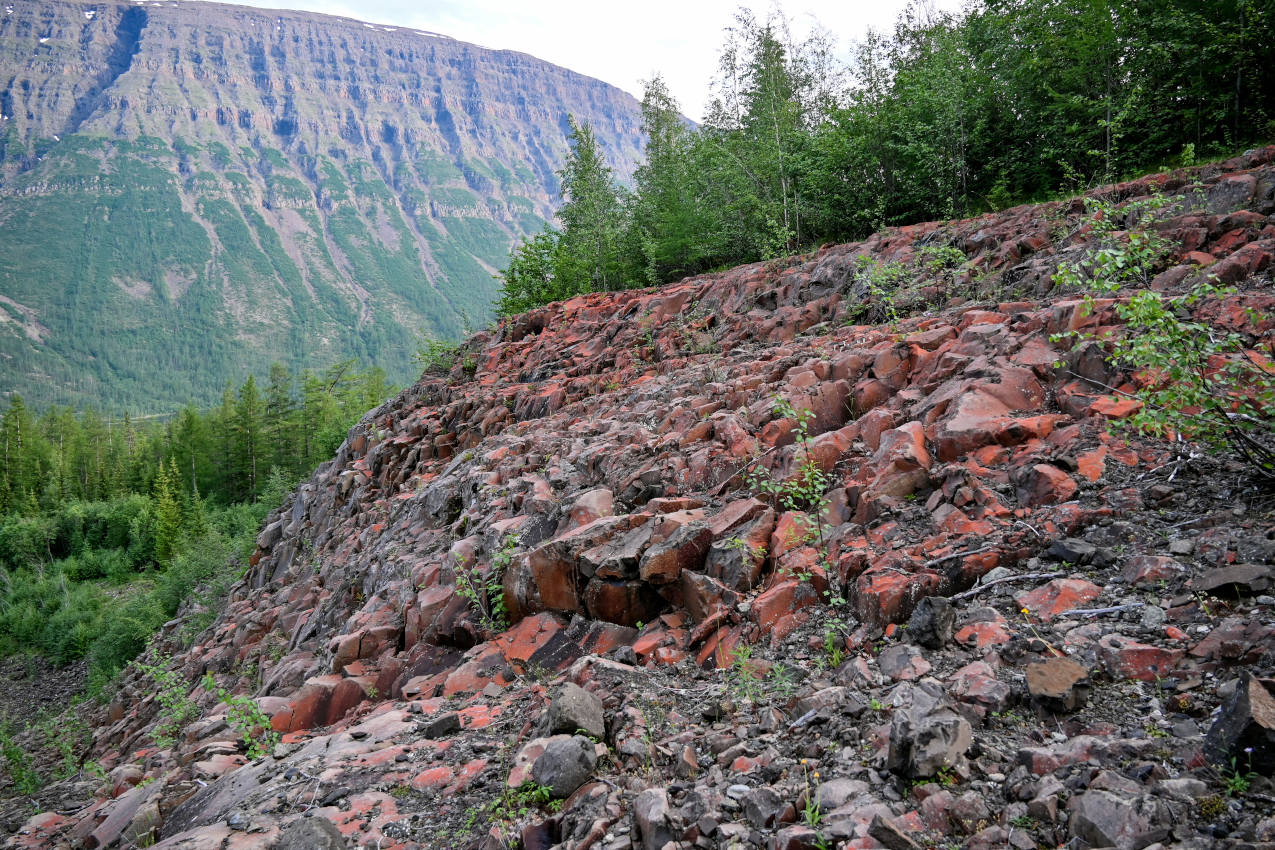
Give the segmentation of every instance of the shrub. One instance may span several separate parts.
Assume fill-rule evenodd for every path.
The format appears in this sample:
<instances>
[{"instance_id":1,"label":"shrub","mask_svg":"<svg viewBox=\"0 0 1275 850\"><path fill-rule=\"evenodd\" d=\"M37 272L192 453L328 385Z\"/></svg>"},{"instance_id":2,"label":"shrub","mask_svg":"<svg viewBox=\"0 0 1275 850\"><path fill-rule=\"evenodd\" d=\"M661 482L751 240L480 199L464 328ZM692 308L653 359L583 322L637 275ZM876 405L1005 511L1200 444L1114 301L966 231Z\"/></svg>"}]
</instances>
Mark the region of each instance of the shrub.
<instances>
[{"instance_id":1,"label":"shrub","mask_svg":"<svg viewBox=\"0 0 1275 850\"><path fill-rule=\"evenodd\" d=\"M0 564L10 569L17 569L34 566L51 560L50 548L55 535L54 521L46 517L23 517L13 516L0 523Z\"/></svg>"},{"instance_id":2,"label":"shrub","mask_svg":"<svg viewBox=\"0 0 1275 850\"><path fill-rule=\"evenodd\" d=\"M518 537L510 536L505 539L500 549L492 559L490 566L485 571L477 564L461 559L454 569L457 592L468 604L480 627L490 633L498 633L508 628L508 617L503 596L503 576L513 557L518 545Z\"/></svg>"},{"instance_id":3,"label":"shrub","mask_svg":"<svg viewBox=\"0 0 1275 850\"><path fill-rule=\"evenodd\" d=\"M211 673L206 673L203 682L205 689L217 695L218 699L226 705L226 724L238 734L249 758L254 760L268 755L279 741L279 734L272 729L269 718L252 698L246 696L232 694L217 685Z\"/></svg>"},{"instance_id":4,"label":"shrub","mask_svg":"<svg viewBox=\"0 0 1275 850\"><path fill-rule=\"evenodd\" d=\"M154 683L156 690L155 694L159 709L151 734L156 744L162 748L170 747L177 741L185 724L198 715L198 709L190 697L187 685L179 672L170 668L171 658L155 652L153 663L139 663L136 668L150 677Z\"/></svg>"},{"instance_id":5,"label":"shrub","mask_svg":"<svg viewBox=\"0 0 1275 850\"><path fill-rule=\"evenodd\" d=\"M901 317L898 306L903 294L903 290L912 279L912 272L901 263L865 260L859 264L855 273L851 295L857 299L848 309L848 319L852 322L870 324L889 323L892 327L896 326Z\"/></svg>"},{"instance_id":6,"label":"shrub","mask_svg":"<svg viewBox=\"0 0 1275 850\"><path fill-rule=\"evenodd\" d=\"M807 409L798 410L786 399L777 396L774 402L774 414L782 418L795 420L796 443L800 458L795 474L785 481L774 478L764 469L757 465L748 473L748 485L759 495L770 501L776 507L788 511L822 510L829 480L827 475L814 459L810 451L809 425L814 413Z\"/></svg>"},{"instance_id":7,"label":"shrub","mask_svg":"<svg viewBox=\"0 0 1275 850\"><path fill-rule=\"evenodd\" d=\"M89 688L91 692L99 693L119 671L141 652L156 629L166 621L163 610L150 594L142 594L131 599L104 620L101 632L94 641L89 652L90 665Z\"/></svg>"},{"instance_id":8,"label":"shrub","mask_svg":"<svg viewBox=\"0 0 1275 850\"><path fill-rule=\"evenodd\" d=\"M1103 292L1112 292L1126 285L1147 285L1169 253L1168 241L1147 227L1154 221L1156 212L1171 202L1169 198L1156 195L1129 203L1119 208L1100 199L1085 198L1085 206L1089 216L1086 223L1095 239L1096 247L1078 260L1062 262L1052 277L1054 285L1068 291L1088 288Z\"/></svg>"},{"instance_id":9,"label":"shrub","mask_svg":"<svg viewBox=\"0 0 1275 850\"><path fill-rule=\"evenodd\" d=\"M221 596L239 576L239 570L229 565L236 560L232 542L221 530L213 529L174 558L167 571L157 579L153 596L167 618L174 616L182 604L196 588L212 582L221 589Z\"/></svg>"},{"instance_id":10,"label":"shrub","mask_svg":"<svg viewBox=\"0 0 1275 850\"><path fill-rule=\"evenodd\" d=\"M1223 301L1233 291L1209 279L1195 285L1188 293L1172 297L1145 288L1116 303L1114 310L1124 324L1123 330L1102 337L1112 362L1135 373L1140 388L1133 396L1143 404L1124 424L1144 433L1162 437L1184 436L1216 449L1232 449L1261 477L1275 482L1275 338L1264 341L1265 352L1243 335L1196 318L1224 307ZM1127 285L1144 285L1167 254L1167 242L1144 227L1169 200L1155 195L1117 209L1101 201L1085 200L1093 215L1089 225L1099 237L1097 249L1077 262L1061 264L1053 280L1064 287L1084 286L1107 295ZM1270 317L1248 311L1254 326L1262 326ZM1082 341L1095 338L1093 334L1072 334ZM1093 295L1089 295L1085 308L1092 309Z\"/></svg>"},{"instance_id":11,"label":"shrub","mask_svg":"<svg viewBox=\"0 0 1275 850\"><path fill-rule=\"evenodd\" d=\"M418 338L417 348L413 355L412 359L426 374L445 375L449 372L456 359L459 347L457 343L436 339L423 332Z\"/></svg>"},{"instance_id":12,"label":"shrub","mask_svg":"<svg viewBox=\"0 0 1275 850\"><path fill-rule=\"evenodd\" d=\"M37 645L54 664L66 664L83 657L98 634L102 608L105 602L103 595L95 586L87 584L63 583L59 603L48 615L38 640Z\"/></svg>"},{"instance_id":13,"label":"shrub","mask_svg":"<svg viewBox=\"0 0 1275 850\"><path fill-rule=\"evenodd\" d=\"M1275 339L1267 339L1263 353L1255 350L1244 336L1185 316L1210 301L1219 302L1231 291L1206 281L1184 296L1166 297L1154 291L1140 291L1115 309L1125 324L1125 332L1106 338L1112 361L1137 372L1144 386L1134 395L1144 406L1127 420L1128 425L1144 433L1160 436L1181 435L1217 449L1230 448L1264 479L1275 481Z\"/></svg>"},{"instance_id":14,"label":"shrub","mask_svg":"<svg viewBox=\"0 0 1275 850\"><path fill-rule=\"evenodd\" d=\"M19 793L30 795L37 793L42 785L41 779L32 766L30 757L26 752L14 739L8 727L7 721L0 721L0 755L4 759L6 770Z\"/></svg>"}]
</instances>

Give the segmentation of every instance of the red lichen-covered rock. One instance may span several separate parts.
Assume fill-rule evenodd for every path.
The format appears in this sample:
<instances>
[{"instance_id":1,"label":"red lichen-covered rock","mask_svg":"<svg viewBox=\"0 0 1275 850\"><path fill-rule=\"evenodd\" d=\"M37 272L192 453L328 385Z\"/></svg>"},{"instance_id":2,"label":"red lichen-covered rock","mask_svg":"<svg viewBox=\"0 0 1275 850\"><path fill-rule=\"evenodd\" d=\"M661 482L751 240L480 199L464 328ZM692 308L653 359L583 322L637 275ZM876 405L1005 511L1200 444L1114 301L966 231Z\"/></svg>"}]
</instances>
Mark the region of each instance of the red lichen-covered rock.
<instances>
[{"instance_id":1,"label":"red lichen-covered rock","mask_svg":"<svg viewBox=\"0 0 1275 850\"><path fill-rule=\"evenodd\" d=\"M961 626L954 635L954 640L958 643L978 649L1000 645L1008 643L1012 636L1005 618L993 609L981 609L984 615L979 619Z\"/></svg>"},{"instance_id":2,"label":"red lichen-covered rock","mask_svg":"<svg viewBox=\"0 0 1275 850\"><path fill-rule=\"evenodd\" d=\"M1021 592L1015 595L1015 601L1020 608L1024 608L1033 616L1043 621L1048 621L1070 610L1082 607L1087 603L1097 598L1102 593L1102 588L1083 579L1061 578L1051 581L1034 590Z\"/></svg>"},{"instance_id":3,"label":"red lichen-covered rock","mask_svg":"<svg viewBox=\"0 0 1275 850\"><path fill-rule=\"evenodd\" d=\"M1268 649L1275 634L1275 630L1261 622L1243 617L1227 617L1212 628L1207 636L1189 649L1189 655L1200 660L1233 663L1255 663Z\"/></svg>"},{"instance_id":4,"label":"red lichen-covered rock","mask_svg":"<svg viewBox=\"0 0 1275 850\"><path fill-rule=\"evenodd\" d=\"M1109 634L1101 638L1098 643L1100 659L1106 672L1114 678L1124 678L1145 681L1155 681L1171 675L1183 659L1185 652L1181 649L1171 649L1145 644L1123 635Z\"/></svg>"},{"instance_id":5,"label":"red lichen-covered rock","mask_svg":"<svg viewBox=\"0 0 1275 850\"><path fill-rule=\"evenodd\" d=\"M697 523L679 526L667 539L648 547L642 555L638 570L641 580L655 584L667 584L677 580L684 570L700 570L703 566L713 539L712 532L707 526Z\"/></svg>"},{"instance_id":6,"label":"red lichen-covered rock","mask_svg":"<svg viewBox=\"0 0 1275 850\"><path fill-rule=\"evenodd\" d=\"M582 494L577 498L568 512L569 522L568 530L581 527L604 517L612 516L614 501L612 492L605 488L597 488Z\"/></svg>"},{"instance_id":7,"label":"red lichen-covered rock","mask_svg":"<svg viewBox=\"0 0 1275 850\"><path fill-rule=\"evenodd\" d=\"M853 593L856 614L862 622L882 626L886 624L906 621L919 599L937 592L942 583L941 577L933 573L925 572L913 574L890 568L871 567L860 575L855 581Z\"/></svg>"},{"instance_id":8,"label":"red lichen-covered rock","mask_svg":"<svg viewBox=\"0 0 1275 850\"><path fill-rule=\"evenodd\" d=\"M1133 585L1152 585L1181 578L1187 576L1187 569L1181 562L1169 556L1139 555L1130 559L1123 572L1124 580Z\"/></svg>"},{"instance_id":9,"label":"red lichen-covered rock","mask_svg":"<svg viewBox=\"0 0 1275 850\"><path fill-rule=\"evenodd\" d=\"M1069 501L1077 492L1078 486L1074 479L1066 472L1060 468L1051 464L1042 463L1030 466L1015 475L1017 498L1020 504L1027 507L1032 507Z\"/></svg>"},{"instance_id":10,"label":"red lichen-covered rock","mask_svg":"<svg viewBox=\"0 0 1275 850\"><path fill-rule=\"evenodd\" d=\"M793 578L780 581L756 597L751 604L750 616L759 625L764 635L772 630L780 619L804 607L817 604L819 600L818 594L809 583Z\"/></svg>"},{"instance_id":11,"label":"red lichen-covered rock","mask_svg":"<svg viewBox=\"0 0 1275 850\"><path fill-rule=\"evenodd\" d=\"M1010 685L998 680L992 667L984 661L974 661L957 670L950 679L951 685L950 693L960 702L975 705L987 711L1002 711L1008 703L1011 693Z\"/></svg>"}]
</instances>

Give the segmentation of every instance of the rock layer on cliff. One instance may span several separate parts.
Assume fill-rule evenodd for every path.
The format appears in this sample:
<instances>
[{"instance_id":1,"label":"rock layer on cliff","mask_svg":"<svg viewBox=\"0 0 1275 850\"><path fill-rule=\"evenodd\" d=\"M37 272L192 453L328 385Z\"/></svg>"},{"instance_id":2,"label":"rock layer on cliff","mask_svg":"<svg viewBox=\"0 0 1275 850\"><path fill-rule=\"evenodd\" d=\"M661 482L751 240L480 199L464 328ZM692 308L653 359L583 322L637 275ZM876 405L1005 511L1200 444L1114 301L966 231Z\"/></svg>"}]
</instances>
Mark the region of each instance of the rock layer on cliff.
<instances>
[{"instance_id":1,"label":"rock layer on cliff","mask_svg":"<svg viewBox=\"0 0 1275 850\"><path fill-rule=\"evenodd\" d=\"M490 50L430 33L319 15L201 3L146 3L14 0L0 9L0 223L0 384L52 403L133 404L161 410L193 400L210 403L228 379L241 380L248 369L263 375L271 360L311 367L353 356L383 364L395 380L406 380L416 330L450 337L485 320L510 245L551 218L558 199L557 170L567 150L567 115L588 122L618 174L629 175L642 152L638 102L612 86L520 53Z\"/></svg>"}]
</instances>

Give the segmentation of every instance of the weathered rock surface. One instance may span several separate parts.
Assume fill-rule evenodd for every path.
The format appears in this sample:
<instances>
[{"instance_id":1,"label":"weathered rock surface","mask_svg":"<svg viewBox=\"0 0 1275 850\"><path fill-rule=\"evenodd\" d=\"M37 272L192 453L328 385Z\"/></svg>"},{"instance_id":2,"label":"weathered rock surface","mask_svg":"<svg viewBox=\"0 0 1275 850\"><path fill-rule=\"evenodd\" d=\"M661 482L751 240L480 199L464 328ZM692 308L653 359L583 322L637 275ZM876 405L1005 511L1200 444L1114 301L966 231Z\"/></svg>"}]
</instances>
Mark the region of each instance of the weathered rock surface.
<instances>
[{"instance_id":1,"label":"weathered rock surface","mask_svg":"<svg viewBox=\"0 0 1275 850\"><path fill-rule=\"evenodd\" d=\"M74 779L43 792L41 816L23 799L0 811L14 847L66 847L153 830L159 847L262 847L323 818L352 845L388 848L552 847L659 850L909 846L1254 846L1275 836L1275 794L1262 759L1268 725L1260 682L1275 673L1275 604L1262 585L1275 557L1271 508L1226 458L1175 456L1173 445L1107 428L1130 410L1105 389L1137 386L1091 346L1061 352L1051 336L1072 329L1118 329L1112 301L1052 291L1052 268L1087 245L1080 200L887 231L860 243L685 281L659 290L585 296L534 311L472 338L449 378L427 378L367 415L323 468L268 519L249 570L214 623L183 646L179 618L158 639L201 714L171 747L154 745L155 684L136 671L124 675L113 705L96 710L93 750L107 780ZM1239 287L1206 318L1258 344L1272 334L1269 233L1275 147L1227 163L1101 189L1118 201L1202 183L1157 226L1173 246L1174 287L1200 267L1183 252L1245 253ZM913 269L916 286L896 327L846 325L847 299L864 256ZM253 699L282 738L270 755L250 762L201 676ZM455 588L458 569L498 576L509 628L495 631ZM815 464L827 478L823 499L774 498L749 470L780 487ZM1225 177L1253 177L1245 211L1192 207ZM969 265L940 280L912 264L921 248L939 243L964 251ZM810 413L810 441L797 442L797 421L776 413L775 395Z\"/></svg>"}]
</instances>

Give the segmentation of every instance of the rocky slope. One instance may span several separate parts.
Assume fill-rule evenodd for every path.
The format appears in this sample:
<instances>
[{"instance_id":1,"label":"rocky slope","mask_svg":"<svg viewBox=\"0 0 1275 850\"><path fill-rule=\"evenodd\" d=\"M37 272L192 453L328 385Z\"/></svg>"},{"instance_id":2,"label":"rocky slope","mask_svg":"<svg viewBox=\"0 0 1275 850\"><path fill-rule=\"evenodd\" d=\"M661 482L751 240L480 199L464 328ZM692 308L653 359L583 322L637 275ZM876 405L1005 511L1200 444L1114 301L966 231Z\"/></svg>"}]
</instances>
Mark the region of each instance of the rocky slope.
<instances>
[{"instance_id":1,"label":"rocky slope","mask_svg":"<svg viewBox=\"0 0 1275 850\"><path fill-rule=\"evenodd\" d=\"M250 568L215 625L195 636L173 621L155 650L199 709L172 747L154 744L159 701L153 679L133 672L99 718L92 751L108 778L69 781L8 809L9 846L305 847L746 848L1266 846L1275 839L1271 676L1275 638L1273 501L1232 462L1108 430L1134 406L1108 389L1132 386L1094 347L1050 342L1060 332L1114 327L1113 303L1054 289L1054 269L1095 249L1081 199L883 232L863 242L642 291L580 297L511 319L471 339L448 376L427 376L354 427L339 453L267 520ZM1275 146L1221 164L1103 188L1094 194L1122 204L1160 191L1175 197L1156 226L1174 253L1151 287L1172 292L1206 271L1239 288L1212 310L1211 322L1270 343L1275 222ZM206 672L223 688L252 698L282 737L270 754L250 761L219 699L199 681ZM513 627L494 634L457 586L495 574ZM812 463L826 476L815 509L787 510L767 497L767 482L810 479ZM910 274L889 305L865 297L865 270L894 262ZM963 265L927 264L936 246L961 252ZM885 309L885 324L847 322Z\"/></svg>"},{"instance_id":2,"label":"rocky slope","mask_svg":"<svg viewBox=\"0 0 1275 850\"><path fill-rule=\"evenodd\" d=\"M227 381L278 361L311 368L353 355L379 363L405 383L415 330L458 336L465 319L483 323L511 243L553 217L570 113L589 123L619 175L629 175L641 152L639 104L614 87L519 53L489 50L430 33L318 15L201 3L7 0L0 11L0 378L0 384L51 403L75 402L165 409L190 401L211 402Z\"/></svg>"}]
</instances>

